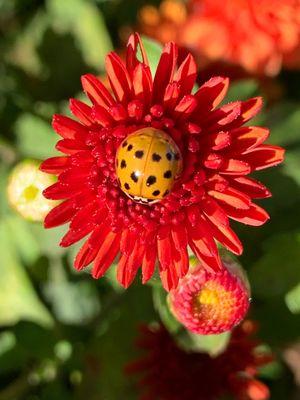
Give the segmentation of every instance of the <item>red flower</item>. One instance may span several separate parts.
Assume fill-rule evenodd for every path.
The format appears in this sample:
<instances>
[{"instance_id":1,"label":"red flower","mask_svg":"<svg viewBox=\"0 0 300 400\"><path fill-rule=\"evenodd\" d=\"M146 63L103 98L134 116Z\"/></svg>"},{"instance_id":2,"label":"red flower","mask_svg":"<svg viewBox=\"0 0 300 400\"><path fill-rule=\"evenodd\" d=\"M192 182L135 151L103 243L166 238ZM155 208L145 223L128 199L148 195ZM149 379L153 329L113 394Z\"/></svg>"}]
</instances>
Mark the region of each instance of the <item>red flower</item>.
<instances>
[{"instance_id":1,"label":"red flower","mask_svg":"<svg viewBox=\"0 0 300 400\"><path fill-rule=\"evenodd\" d=\"M269 75L273 75L279 72L284 58L289 56L289 63L299 54L300 46L300 0L294 0L237 0L233 1L205 0L190 0L190 12L185 27L181 32L182 44L194 50L201 57L211 61L220 60L239 65L252 73L261 73Z\"/></svg>"},{"instance_id":2,"label":"red flower","mask_svg":"<svg viewBox=\"0 0 300 400\"><path fill-rule=\"evenodd\" d=\"M236 275L229 264L224 264L224 268L220 271L216 273L212 273L203 269L201 265L190 271L179 283L176 289L171 290L169 297L171 309L178 320L189 330L198 334L216 334L231 330L235 326L245 317L249 307L249 291L246 284L241 276Z\"/></svg>"},{"instance_id":3,"label":"red flower","mask_svg":"<svg viewBox=\"0 0 300 400\"><path fill-rule=\"evenodd\" d=\"M139 384L142 393L140 397L141 400L215 400L225 395L232 395L238 400L269 400L269 391L266 385L256 379L260 367L270 362L272 358L269 354L257 352L259 342L251 337L256 330L255 323L246 320L240 327L234 330L227 349L221 354L214 358L205 353L187 352L178 347L174 340L162 325L157 329L151 329L147 327L141 327L141 335L137 344L146 353L140 359L129 364L126 368L126 372L130 374L142 374Z\"/></svg>"},{"instance_id":4,"label":"red flower","mask_svg":"<svg viewBox=\"0 0 300 400\"><path fill-rule=\"evenodd\" d=\"M42 165L42 171L58 175L58 182L43 191L46 198L64 200L59 206L54 208L45 219L46 228L70 222L70 229L61 241L61 246L69 246L88 235L89 237L79 252L75 261L75 267L80 270L93 262L93 277L100 278L120 253L117 275L119 282L126 287L130 285L141 266L143 283L150 280L158 258L161 279L166 289L176 287L179 279L187 273L189 265L187 249L188 244L205 267L216 271L221 268L216 240L236 254L242 254L242 245L229 225L229 218L251 225L260 225L267 221L268 215L262 208L253 203L251 199L269 197L270 193L262 184L246 177L250 172L276 165L283 160L283 149L263 143L270 133L266 128L241 127L261 110L261 98L254 98L244 102L239 101L216 108L225 96L228 86L228 79L220 77L213 78L201 87L195 94L191 94L196 78L196 65L190 54L177 69L177 46L173 43L166 44L153 79L151 74L146 55L138 35L134 35L129 39L125 64L114 52L107 56L106 66L113 96L97 78L89 74L82 77L83 88L91 101L91 106L74 99L70 100L70 108L77 121L61 115L54 115L53 127L62 138L57 144L57 149L66 155L48 159ZM139 138L141 128L150 128L149 135L158 130L158 140L173 149L179 149L178 157L183 160L183 170L168 196L155 204L142 204L129 198L120 187L115 164L117 151L129 135L134 133L134 138ZM139 47L142 61L136 57ZM143 140L149 138L143 130ZM162 130L166 138L161 139Z\"/></svg>"}]
</instances>

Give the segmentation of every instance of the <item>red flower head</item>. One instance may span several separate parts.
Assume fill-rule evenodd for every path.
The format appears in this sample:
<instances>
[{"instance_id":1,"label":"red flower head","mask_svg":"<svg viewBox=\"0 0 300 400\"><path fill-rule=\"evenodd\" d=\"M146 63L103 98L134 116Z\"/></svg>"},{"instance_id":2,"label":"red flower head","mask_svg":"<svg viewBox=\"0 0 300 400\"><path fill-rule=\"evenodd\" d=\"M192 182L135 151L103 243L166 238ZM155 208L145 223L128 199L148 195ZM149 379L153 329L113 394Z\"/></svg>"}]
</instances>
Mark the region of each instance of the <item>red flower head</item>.
<instances>
[{"instance_id":1,"label":"red flower head","mask_svg":"<svg viewBox=\"0 0 300 400\"><path fill-rule=\"evenodd\" d=\"M240 65L251 73L261 73L269 75L273 75L279 72L284 57L292 58L292 54L299 55L300 45L300 0L227 0L223 1L215 0L190 0L190 13L185 27L182 31L182 43L209 60L220 60Z\"/></svg>"},{"instance_id":2,"label":"red flower head","mask_svg":"<svg viewBox=\"0 0 300 400\"><path fill-rule=\"evenodd\" d=\"M198 334L216 334L231 330L235 326L244 318L249 306L249 291L243 277L235 274L230 265L224 264L224 268L220 271L216 273L212 273L204 269L200 266L190 271L179 283L176 289L172 290L169 295L170 306L172 311L179 321L189 330Z\"/></svg>"},{"instance_id":3,"label":"red flower head","mask_svg":"<svg viewBox=\"0 0 300 400\"><path fill-rule=\"evenodd\" d=\"M140 359L127 365L126 372L130 374L142 374L139 384L142 393L140 397L141 400L218 400L220 396L233 395L236 400L269 400L269 391L266 385L256 379L260 367L270 362L272 358L270 354L258 352L257 347L260 343L251 337L256 329L254 322L246 321L234 331L227 348L223 353L213 358L206 353L187 352L180 348L162 325L157 329L151 329L147 327L141 327L141 335L137 344L145 353Z\"/></svg>"},{"instance_id":4,"label":"red flower head","mask_svg":"<svg viewBox=\"0 0 300 400\"><path fill-rule=\"evenodd\" d=\"M96 278L101 277L120 253L117 277L122 286L128 287L141 266L143 283L151 278L158 258L161 279L166 289L176 287L179 279L187 273L189 265L187 249L188 244L205 267L216 271L221 268L216 240L238 255L242 253L242 245L229 225L229 218L251 225L262 225L268 218L268 213L252 202L253 198L270 197L270 192L260 183L246 177L250 172L276 165L283 160L283 150L278 147L262 144L269 134L268 129L242 126L260 111L262 102L259 97L243 102L239 101L216 108L225 96L228 86L228 79L220 77L213 78L191 95L196 77L196 65L190 54L177 69L177 46L172 42L165 46L154 78L151 74L147 58L139 37L136 33L129 39L125 64L114 52L107 56L106 66L113 96L94 75L82 76L83 87L91 102L91 106L74 99L70 100L70 108L77 121L61 115L54 115L53 127L62 138L56 148L66 156L50 158L42 164L42 171L58 175L58 182L43 191L46 198L64 200L61 204L53 209L44 220L47 229L70 221L70 229L61 241L61 246L69 246L88 235L89 237L77 255L74 266L79 270L93 262L92 274ZM137 57L138 49L142 60Z\"/></svg>"}]
</instances>

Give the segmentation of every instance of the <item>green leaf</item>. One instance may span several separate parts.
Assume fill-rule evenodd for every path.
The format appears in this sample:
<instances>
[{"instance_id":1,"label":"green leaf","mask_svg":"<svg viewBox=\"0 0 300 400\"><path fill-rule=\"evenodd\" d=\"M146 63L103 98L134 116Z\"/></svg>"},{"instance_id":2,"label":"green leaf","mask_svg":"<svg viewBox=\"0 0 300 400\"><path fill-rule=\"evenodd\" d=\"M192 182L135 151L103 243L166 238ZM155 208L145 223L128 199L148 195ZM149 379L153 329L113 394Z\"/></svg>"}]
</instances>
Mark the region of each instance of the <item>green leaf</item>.
<instances>
[{"instance_id":1,"label":"green leaf","mask_svg":"<svg viewBox=\"0 0 300 400\"><path fill-rule=\"evenodd\" d=\"M263 247L264 253L262 257L254 264L250 271L250 280L252 284L252 294L261 298L270 298L274 296L281 296L287 293L290 289L294 287L296 283L300 281L300 270L297 263L300 258L300 238L299 234L290 232L274 236L265 242Z\"/></svg>"},{"instance_id":2,"label":"green leaf","mask_svg":"<svg viewBox=\"0 0 300 400\"><path fill-rule=\"evenodd\" d=\"M19 217L14 215L9 215L6 220L7 227L11 239L16 248L16 250L20 255L22 260L27 264L31 264L35 262L40 255L40 250L36 239L30 229L30 223Z\"/></svg>"},{"instance_id":3,"label":"green leaf","mask_svg":"<svg viewBox=\"0 0 300 400\"><path fill-rule=\"evenodd\" d=\"M258 84L256 80L252 79L244 79L246 80L241 80L230 84L228 92L225 99L225 103L227 103L240 100L246 100L257 95L258 93Z\"/></svg>"},{"instance_id":4,"label":"green leaf","mask_svg":"<svg viewBox=\"0 0 300 400\"><path fill-rule=\"evenodd\" d=\"M153 301L154 307L158 313L163 323L168 330L173 334L179 331L183 327L176 319L171 312L169 307L167 298L168 294L167 293L161 285L152 286L153 297Z\"/></svg>"},{"instance_id":5,"label":"green leaf","mask_svg":"<svg viewBox=\"0 0 300 400\"><path fill-rule=\"evenodd\" d=\"M108 52L112 50L112 44L103 19L99 9L93 3L82 0L63 1L59 0L48 0L47 3L50 17L57 31L61 33L72 32L76 39L85 61L89 65L98 70L104 68L105 57Z\"/></svg>"},{"instance_id":6,"label":"green leaf","mask_svg":"<svg viewBox=\"0 0 300 400\"><path fill-rule=\"evenodd\" d=\"M298 283L295 287L286 294L285 299L286 304L290 311L295 314L299 314L300 312L300 283Z\"/></svg>"},{"instance_id":7,"label":"green leaf","mask_svg":"<svg viewBox=\"0 0 300 400\"><path fill-rule=\"evenodd\" d=\"M0 270L1 274L0 287L0 325L10 325L22 320L29 320L34 321L43 325L48 326L52 324L52 319L48 311L40 301L36 294L26 273L18 258L10 236L10 228L5 220L0 223L0 251L1 257Z\"/></svg>"},{"instance_id":8,"label":"green leaf","mask_svg":"<svg viewBox=\"0 0 300 400\"><path fill-rule=\"evenodd\" d=\"M180 333L176 338L179 345L188 351L203 352L208 353L210 356L215 357L222 353L226 348L229 342L231 334L230 332L226 332L221 334L211 335L202 335L191 333L193 332L185 331Z\"/></svg>"},{"instance_id":9,"label":"green leaf","mask_svg":"<svg viewBox=\"0 0 300 400\"><path fill-rule=\"evenodd\" d=\"M17 146L21 154L26 157L41 159L47 158L59 154L55 149L55 145L57 141L57 137L50 125L38 117L28 113L25 113L20 116L16 122L15 129L17 137Z\"/></svg>"},{"instance_id":10,"label":"green leaf","mask_svg":"<svg viewBox=\"0 0 300 400\"><path fill-rule=\"evenodd\" d=\"M295 149L288 151L286 154L284 163L282 167L283 173L289 176L295 180L300 187L300 149L299 147ZM299 125L298 126L298 132L299 130ZM299 120L299 124L300 124L300 118ZM299 115L300 117L300 112ZM299 137L299 132L298 134Z\"/></svg>"},{"instance_id":11,"label":"green leaf","mask_svg":"<svg viewBox=\"0 0 300 400\"><path fill-rule=\"evenodd\" d=\"M151 72L153 77L155 74L156 70L162 51L162 45L157 42L147 37L143 36L142 39L149 61Z\"/></svg>"},{"instance_id":12,"label":"green leaf","mask_svg":"<svg viewBox=\"0 0 300 400\"><path fill-rule=\"evenodd\" d=\"M13 64L23 69L27 74L37 76L42 75L43 71L43 67L41 61L37 52L37 47L41 42L44 34L47 28L48 23L48 19L45 12L37 12L32 18L22 31L16 38L16 40L12 47L7 56L9 61Z\"/></svg>"},{"instance_id":13,"label":"green leaf","mask_svg":"<svg viewBox=\"0 0 300 400\"><path fill-rule=\"evenodd\" d=\"M300 122L300 113L299 104L292 103L286 102L282 102L272 107L269 111L266 117L266 126L270 127L271 132L271 136L270 140L272 144L285 145L283 146L290 145L300 142L299 130Z\"/></svg>"},{"instance_id":14,"label":"green leaf","mask_svg":"<svg viewBox=\"0 0 300 400\"><path fill-rule=\"evenodd\" d=\"M94 318L100 312L100 303L97 292L92 280L73 282L68 281L68 279L60 259L52 260L50 273L51 277L45 288L45 294L52 306L56 317L60 322L67 324L85 324Z\"/></svg>"},{"instance_id":15,"label":"green leaf","mask_svg":"<svg viewBox=\"0 0 300 400\"><path fill-rule=\"evenodd\" d=\"M65 324L74 324L78 325L85 324L97 315L100 309L100 303L95 288L87 280L86 282L72 283L68 282L50 283L47 287L47 296L50 302L51 301L56 318L61 322ZM75 303L77 307L74 307Z\"/></svg>"}]
</instances>

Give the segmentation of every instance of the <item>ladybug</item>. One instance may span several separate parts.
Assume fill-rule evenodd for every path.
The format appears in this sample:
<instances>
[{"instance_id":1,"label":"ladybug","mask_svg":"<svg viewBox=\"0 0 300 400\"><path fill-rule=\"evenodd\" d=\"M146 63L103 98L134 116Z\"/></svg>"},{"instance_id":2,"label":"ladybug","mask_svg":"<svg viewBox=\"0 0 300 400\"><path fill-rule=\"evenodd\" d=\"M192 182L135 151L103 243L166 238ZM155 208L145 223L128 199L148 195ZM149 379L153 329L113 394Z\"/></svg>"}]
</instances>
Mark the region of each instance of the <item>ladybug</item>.
<instances>
[{"instance_id":1,"label":"ladybug","mask_svg":"<svg viewBox=\"0 0 300 400\"><path fill-rule=\"evenodd\" d=\"M121 188L124 193L134 201L144 204L152 204L160 201L166 197L171 191L175 181L181 173L182 167L182 157L179 149L171 137L164 132L160 130L152 128L143 128L131 134L122 142L117 151L116 158L116 173Z\"/></svg>"}]
</instances>

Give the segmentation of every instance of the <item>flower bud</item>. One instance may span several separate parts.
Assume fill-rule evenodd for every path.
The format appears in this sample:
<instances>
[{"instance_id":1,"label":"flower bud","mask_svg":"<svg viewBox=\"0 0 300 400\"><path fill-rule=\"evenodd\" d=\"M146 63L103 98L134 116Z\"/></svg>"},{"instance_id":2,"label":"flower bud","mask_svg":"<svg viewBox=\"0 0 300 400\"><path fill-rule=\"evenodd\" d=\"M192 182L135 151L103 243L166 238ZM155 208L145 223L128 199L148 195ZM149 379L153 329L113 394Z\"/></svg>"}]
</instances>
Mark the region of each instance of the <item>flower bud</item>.
<instances>
[{"instance_id":1,"label":"flower bud","mask_svg":"<svg viewBox=\"0 0 300 400\"><path fill-rule=\"evenodd\" d=\"M39 166L40 163L36 160L25 160L16 165L9 176L7 187L7 196L9 204L24 218L31 221L42 221L47 214L59 202L46 199L42 194L43 190L55 182L55 178L52 176L40 171Z\"/></svg>"}]
</instances>

